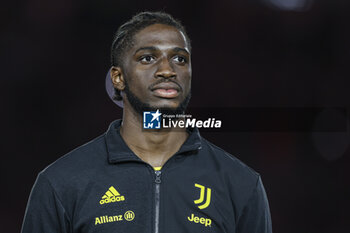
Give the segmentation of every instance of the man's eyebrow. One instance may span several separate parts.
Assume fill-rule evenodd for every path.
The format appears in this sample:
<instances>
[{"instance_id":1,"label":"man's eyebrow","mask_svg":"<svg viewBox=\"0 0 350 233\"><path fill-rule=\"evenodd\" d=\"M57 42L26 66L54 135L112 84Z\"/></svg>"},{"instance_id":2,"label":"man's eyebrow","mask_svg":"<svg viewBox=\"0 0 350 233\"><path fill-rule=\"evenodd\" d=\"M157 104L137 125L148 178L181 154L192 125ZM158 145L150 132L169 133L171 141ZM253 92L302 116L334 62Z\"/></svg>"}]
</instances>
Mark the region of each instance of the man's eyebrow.
<instances>
[{"instance_id":1,"label":"man's eyebrow","mask_svg":"<svg viewBox=\"0 0 350 233\"><path fill-rule=\"evenodd\" d=\"M155 51L158 50L156 47L152 46L148 46L146 47L142 47L136 50L134 54L135 54L140 51L145 50ZM183 52L187 54L189 54L188 50L183 48L177 47L176 47L172 49L175 52Z\"/></svg>"},{"instance_id":2,"label":"man's eyebrow","mask_svg":"<svg viewBox=\"0 0 350 233\"><path fill-rule=\"evenodd\" d=\"M156 47L152 46L147 46L149 47L142 47L136 50L134 54L135 54L140 51L143 50L147 50L156 51L157 50Z\"/></svg>"},{"instance_id":3,"label":"man's eyebrow","mask_svg":"<svg viewBox=\"0 0 350 233\"><path fill-rule=\"evenodd\" d=\"M176 47L172 50L175 52L183 52L189 55L189 54L188 50L184 49L185 48Z\"/></svg>"}]
</instances>

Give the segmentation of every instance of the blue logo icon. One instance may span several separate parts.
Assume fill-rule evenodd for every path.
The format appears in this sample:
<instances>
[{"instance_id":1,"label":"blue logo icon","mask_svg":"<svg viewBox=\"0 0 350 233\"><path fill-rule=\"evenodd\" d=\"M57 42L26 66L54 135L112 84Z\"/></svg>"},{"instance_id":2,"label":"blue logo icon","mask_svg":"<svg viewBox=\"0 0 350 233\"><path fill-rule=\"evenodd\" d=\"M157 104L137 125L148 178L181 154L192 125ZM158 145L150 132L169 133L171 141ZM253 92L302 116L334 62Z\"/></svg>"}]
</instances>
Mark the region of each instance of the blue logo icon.
<instances>
[{"instance_id":1,"label":"blue logo icon","mask_svg":"<svg viewBox=\"0 0 350 233\"><path fill-rule=\"evenodd\" d=\"M143 128L146 129L160 129L161 127L161 114L158 109L157 111L149 111L143 112Z\"/></svg>"}]
</instances>

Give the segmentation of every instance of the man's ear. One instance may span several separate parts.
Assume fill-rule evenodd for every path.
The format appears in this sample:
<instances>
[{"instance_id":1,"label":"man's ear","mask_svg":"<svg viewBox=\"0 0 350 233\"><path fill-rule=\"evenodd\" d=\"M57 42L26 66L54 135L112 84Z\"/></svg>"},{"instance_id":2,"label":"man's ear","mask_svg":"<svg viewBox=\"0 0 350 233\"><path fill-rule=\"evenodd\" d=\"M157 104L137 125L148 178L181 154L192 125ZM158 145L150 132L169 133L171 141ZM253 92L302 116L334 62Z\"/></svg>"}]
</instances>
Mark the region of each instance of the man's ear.
<instances>
[{"instance_id":1,"label":"man's ear","mask_svg":"<svg viewBox=\"0 0 350 233\"><path fill-rule=\"evenodd\" d=\"M123 77L121 68L119 67L112 66L111 71L111 79L114 87L120 91L123 91L125 87L125 82L124 77Z\"/></svg>"}]
</instances>

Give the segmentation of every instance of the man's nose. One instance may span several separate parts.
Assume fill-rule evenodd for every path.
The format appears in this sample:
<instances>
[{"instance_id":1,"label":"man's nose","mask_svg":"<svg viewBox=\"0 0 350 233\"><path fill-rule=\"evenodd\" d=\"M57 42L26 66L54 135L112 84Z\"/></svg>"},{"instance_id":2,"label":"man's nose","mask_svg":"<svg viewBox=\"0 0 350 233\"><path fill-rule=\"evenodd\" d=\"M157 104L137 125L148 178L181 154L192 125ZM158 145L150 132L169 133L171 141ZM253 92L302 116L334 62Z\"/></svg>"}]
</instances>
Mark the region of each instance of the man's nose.
<instances>
[{"instance_id":1,"label":"man's nose","mask_svg":"<svg viewBox=\"0 0 350 233\"><path fill-rule=\"evenodd\" d=\"M165 78L167 79L172 78L176 78L176 73L173 68L168 59L163 59L159 64L157 72L155 74L155 78Z\"/></svg>"}]
</instances>

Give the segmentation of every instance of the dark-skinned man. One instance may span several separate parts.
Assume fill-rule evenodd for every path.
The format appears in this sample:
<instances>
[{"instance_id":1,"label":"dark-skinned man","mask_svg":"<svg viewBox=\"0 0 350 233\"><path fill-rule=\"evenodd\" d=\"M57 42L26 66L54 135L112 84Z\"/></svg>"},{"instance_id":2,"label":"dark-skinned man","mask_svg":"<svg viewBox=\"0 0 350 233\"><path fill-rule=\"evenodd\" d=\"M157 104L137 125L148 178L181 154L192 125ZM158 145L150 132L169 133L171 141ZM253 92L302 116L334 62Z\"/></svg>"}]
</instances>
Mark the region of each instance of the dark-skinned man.
<instances>
[{"instance_id":1,"label":"dark-skinned man","mask_svg":"<svg viewBox=\"0 0 350 233\"><path fill-rule=\"evenodd\" d=\"M69 153L52 164L39 174L30 196L21 233L88 233L93 232L112 233L175 233L184 232L272 233L268 202L262 182L259 175L236 158L202 138L197 127L145 130L142 123L144 111L155 111L172 115L183 114L190 99L192 70L191 65L191 48L190 41L182 25L168 14L157 12L144 12L135 16L119 28L112 45L112 67L109 74L115 91L114 100L123 106L123 119L112 122L106 133Z\"/></svg>"}]
</instances>

